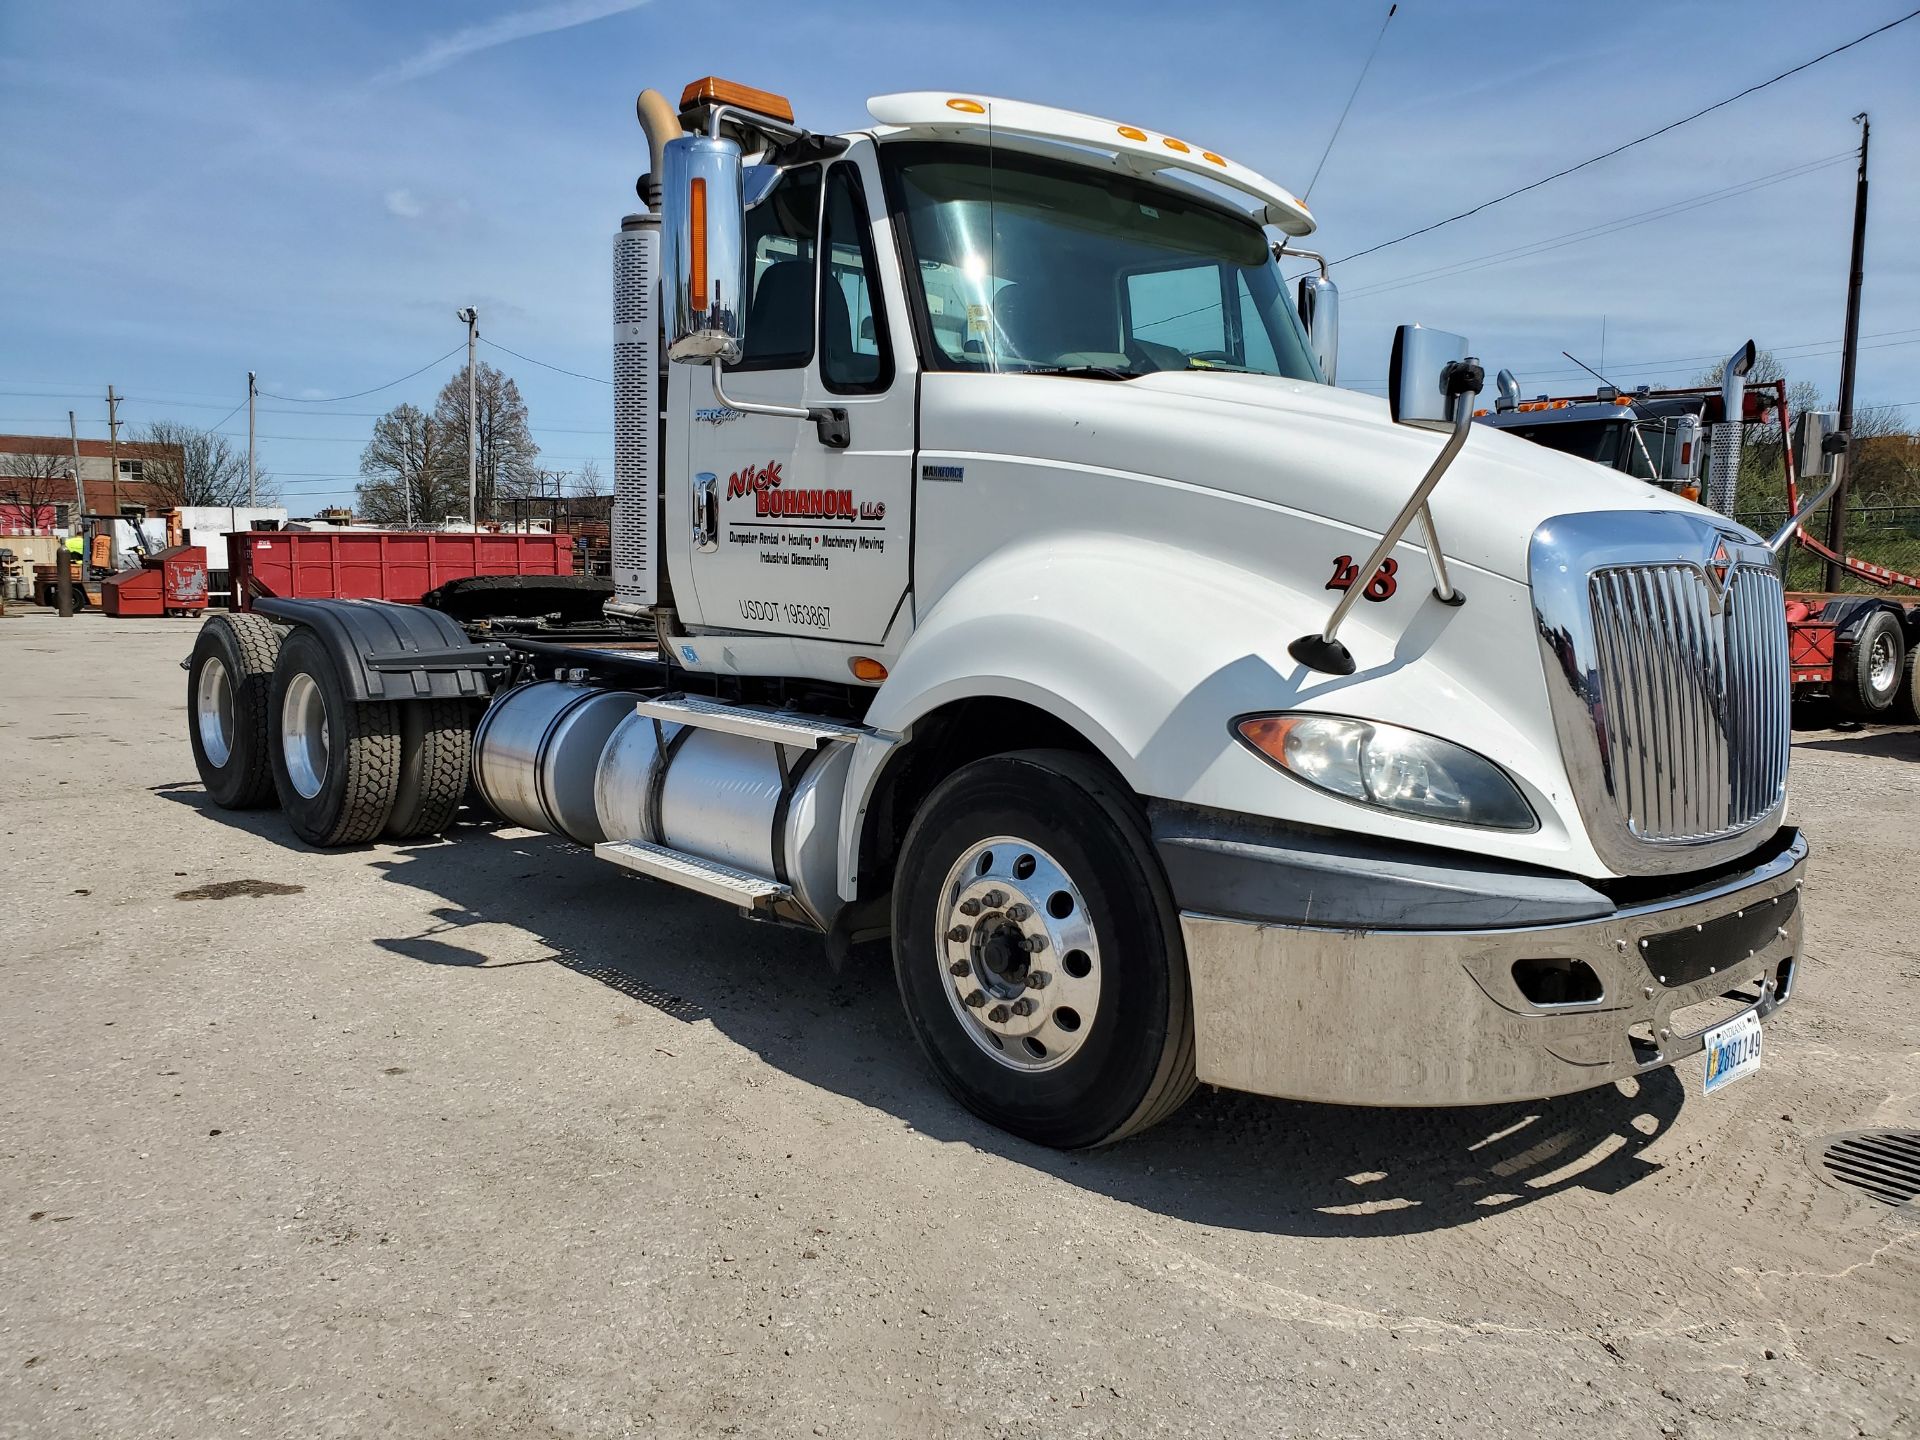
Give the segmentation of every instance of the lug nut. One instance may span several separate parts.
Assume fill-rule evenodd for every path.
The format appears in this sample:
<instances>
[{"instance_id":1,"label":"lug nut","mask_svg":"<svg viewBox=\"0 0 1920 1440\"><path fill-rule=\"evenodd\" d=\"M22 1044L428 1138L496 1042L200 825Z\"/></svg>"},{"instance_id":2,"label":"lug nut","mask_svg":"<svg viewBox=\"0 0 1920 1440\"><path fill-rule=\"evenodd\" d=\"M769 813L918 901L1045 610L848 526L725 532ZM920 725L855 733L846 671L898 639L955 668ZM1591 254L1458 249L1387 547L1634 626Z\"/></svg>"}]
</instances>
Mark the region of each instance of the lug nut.
<instances>
[{"instance_id":1,"label":"lug nut","mask_svg":"<svg viewBox=\"0 0 1920 1440\"><path fill-rule=\"evenodd\" d=\"M951 942L963 942L969 938L971 931L968 926L956 925L947 934L947 939Z\"/></svg>"},{"instance_id":2,"label":"lug nut","mask_svg":"<svg viewBox=\"0 0 1920 1440\"><path fill-rule=\"evenodd\" d=\"M980 901L976 899L969 898L961 903L958 908L962 914L970 917L977 916L980 912L982 907Z\"/></svg>"},{"instance_id":3,"label":"lug nut","mask_svg":"<svg viewBox=\"0 0 1920 1440\"><path fill-rule=\"evenodd\" d=\"M987 908L996 910L1002 908L1006 903L1008 897L1004 891L996 889L986 893L982 898L982 902Z\"/></svg>"},{"instance_id":4,"label":"lug nut","mask_svg":"<svg viewBox=\"0 0 1920 1440\"><path fill-rule=\"evenodd\" d=\"M1047 948L1047 937L1043 934L1035 934L1026 938L1025 947L1029 953L1039 953Z\"/></svg>"},{"instance_id":5,"label":"lug nut","mask_svg":"<svg viewBox=\"0 0 1920 1440\"><path fill-rule=\"evenodd\" d=\"M970 1008L978 1008L985 1003L986 997L983 991L975 989L965 997L963 1003Z\"/></svg>"},{"instance_id":6,"label":"lug nut","mask_svg":"<svg viewBox=\"0 0 1920 1440\"><path fill-rule=\"evenodd\" d=\"M1023 923L1034 914L1032 907L1023 903L1016 903L1008 908L1007 913L1008 919L1016 923Z\"/></svg>"},{"instance_id":7,"label":"lug nut","mask_svg":"<svg viewBox=\"0 0 1920 1440\"><path fill-rule=\"evenodd\" d=\"M987 1012L986 1018L990 1023L1003 1024L1009 1019L1009 1011L1006 1005L997 1005Z\"/></svg>"},{"instance_id":8,"label":"lug nut","mask_svg":"<svg viewBox=\"0 0 1920 1440\"><path fill-rule=\"evenodd\" d=\"M1051 983L1052 977L1049 972L1039 971L1029 971L1025 981L1030 989L1044 989Z\"/></svg>"},{"instance_id":9,"label":"lug nut","mask_svg":"<svg viewBox=\"0 0 1920 1440\"><path fill-rule=\"evenodd\" d=\"M1037 1008L1035 1002L1029 998L1023 997L1013 1003L1011 1008L1014 1015L1023 1017L1033 1014Z\"/></svg>"},{"instance_id":10,"label":"lug nut","mask_svg":"<svg viewBox=\"0 0 1920 1440\"><path fill-rule=\"evenodd\" d=\"M950 974L956 977L964 978L971 974L971 967L969 961L963 959L952 963L949 967Z\"/></svg>"}]
</instances>

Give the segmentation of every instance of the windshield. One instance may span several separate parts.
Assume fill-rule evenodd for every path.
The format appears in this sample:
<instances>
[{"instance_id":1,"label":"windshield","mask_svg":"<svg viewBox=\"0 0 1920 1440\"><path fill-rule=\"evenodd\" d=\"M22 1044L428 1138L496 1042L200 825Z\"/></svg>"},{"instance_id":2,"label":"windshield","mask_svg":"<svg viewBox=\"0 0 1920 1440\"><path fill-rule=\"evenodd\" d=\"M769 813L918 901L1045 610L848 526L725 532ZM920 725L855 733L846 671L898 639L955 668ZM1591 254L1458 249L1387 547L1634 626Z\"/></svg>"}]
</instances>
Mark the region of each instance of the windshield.
<instances>
[{"instance_id":1,"label":"windshield","mask_svg":"<svg viewBox=\"0 0 1920 1440\"><path fill-rule=\"evenodd\" d=\"M1319 377L1262 230L1251 220L1210 202L1108 170L973 145L906 143L882 146L895 216L902 219L925 362L930 369L1095 374L1119 380L1157 371L1229 370L1317 381Z\"/></svg>"},{"instance_id":2,"label":"windshield","mask_svg":"<svg viewBox=\"0 0 1920 1440\"><path fill-rule=\"evenodd\" d=\"M1611 468L1620 468L1623 445L1629 443L1630 424L1625 421L1605 421L1548 423L1539 425L1502 427L1510 433L1535 442L1546 448L1589 460Z\"/></svg>"}]
</instances>

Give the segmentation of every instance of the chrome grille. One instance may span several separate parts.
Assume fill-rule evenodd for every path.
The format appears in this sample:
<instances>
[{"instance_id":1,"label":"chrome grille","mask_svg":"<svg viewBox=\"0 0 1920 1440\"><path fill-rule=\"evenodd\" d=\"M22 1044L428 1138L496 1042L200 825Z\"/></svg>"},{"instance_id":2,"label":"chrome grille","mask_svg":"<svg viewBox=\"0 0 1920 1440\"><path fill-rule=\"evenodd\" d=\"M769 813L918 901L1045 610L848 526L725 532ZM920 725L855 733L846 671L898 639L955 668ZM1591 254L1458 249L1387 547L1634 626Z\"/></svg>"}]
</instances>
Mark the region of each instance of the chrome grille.
<instances>
[{"instance_id":1,"label":"chrome grille","mask_svg":"<svg viewBox=\"0 0 1920 1440\"><path fill-rule=\"evenodd\" d=\"M1788 667L1781 581L1771 567L1744 565L1728 568L1723 604L1716 610L1709 573L1699 562L1675 562L1603 568L1592 573L1589 588L1598 684L1592 718L1613 804L1632 837L1646 843L1697 842L1740 832L1774 812L1784 794L1789 744Z\"/></svg>"}]
</instances>

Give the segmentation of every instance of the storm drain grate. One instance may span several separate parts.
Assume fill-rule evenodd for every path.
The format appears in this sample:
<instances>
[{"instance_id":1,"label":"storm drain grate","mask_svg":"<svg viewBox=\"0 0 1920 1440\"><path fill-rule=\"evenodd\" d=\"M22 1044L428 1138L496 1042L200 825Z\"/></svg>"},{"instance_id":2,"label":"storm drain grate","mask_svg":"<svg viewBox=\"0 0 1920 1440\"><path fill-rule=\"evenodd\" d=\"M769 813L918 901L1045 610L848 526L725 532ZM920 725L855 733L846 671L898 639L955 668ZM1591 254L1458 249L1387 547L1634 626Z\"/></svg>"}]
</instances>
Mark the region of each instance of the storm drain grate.
<instances>
[{"instance_id":1,"label":"storm drain grate","mask_svg":"<svg viewBox=\"0 0 1920 1440\"><path fill-rule=\"evenodd\" d=\"M1820 1164L1832 1179L1888 1206L1910 1206L1920 1194L1920 1130L1864 1130L1844 1133L1830 1138L1819 1152Z\"/></svg>"}]
</instances>

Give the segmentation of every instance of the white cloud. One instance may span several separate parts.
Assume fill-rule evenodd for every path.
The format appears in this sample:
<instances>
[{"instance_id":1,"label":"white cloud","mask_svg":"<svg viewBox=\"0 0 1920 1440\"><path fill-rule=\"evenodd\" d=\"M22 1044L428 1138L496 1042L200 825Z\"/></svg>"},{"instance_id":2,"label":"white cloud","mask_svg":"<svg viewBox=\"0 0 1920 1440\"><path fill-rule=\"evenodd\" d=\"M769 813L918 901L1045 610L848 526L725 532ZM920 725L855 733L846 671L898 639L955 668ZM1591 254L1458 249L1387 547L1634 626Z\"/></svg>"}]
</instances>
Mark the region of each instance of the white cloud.
<instances>
[{"instance_id":1,"label":"white cloud","mask_svg":"<svg viewBox=\"0 0 1920 1440\"><path fill-rule=\"evenodd\" d=\"M418 219L425 214L426 208L422 201L410 190L405 188L397 188L386 192L384 199L387 210L394 216L408 220Z\"/></svg>"},{"instance_id":2,"label":"white cloud","mask_svg":"<svg viewBox=\"0 0 1920 1440\"><path fill-rule=\"evenodd\" d=\"M429 41L420 51L374 77L375 85L402 84L444 69L473 54L531 37L576 27L643 6L649 0L555 0L526 10L507 13L476 25L471 25Z\"/></svg>"}]
</instances>

